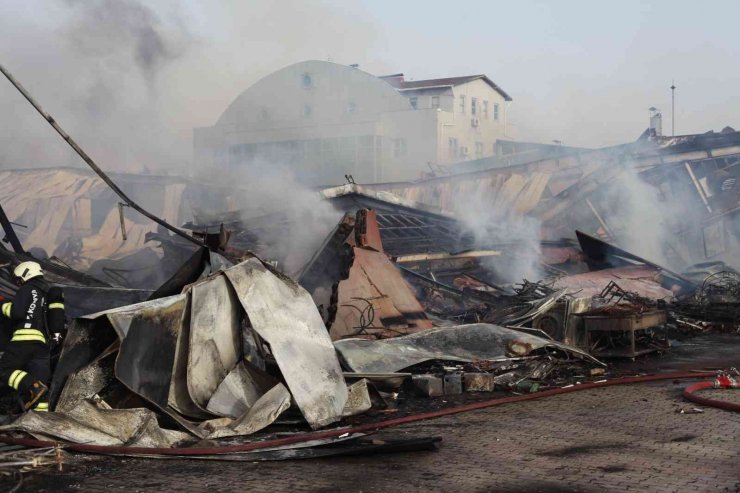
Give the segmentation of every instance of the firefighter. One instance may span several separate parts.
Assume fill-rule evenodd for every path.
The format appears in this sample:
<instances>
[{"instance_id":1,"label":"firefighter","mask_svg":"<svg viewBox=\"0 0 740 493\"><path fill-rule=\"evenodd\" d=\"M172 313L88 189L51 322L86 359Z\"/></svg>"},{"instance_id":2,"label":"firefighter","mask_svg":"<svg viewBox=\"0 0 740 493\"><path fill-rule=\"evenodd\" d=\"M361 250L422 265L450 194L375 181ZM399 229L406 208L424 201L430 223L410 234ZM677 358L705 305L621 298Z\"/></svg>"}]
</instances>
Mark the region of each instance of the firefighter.
<instances>
[{"instance_id":1,"label":"firefighter","mask_svg":"<svg viewBox=\"0 0 740 493\"><path fill-rule=\"evenodd\" d=\"M17 391L21 399L24 410L48 411L47 393L51 375L50 358L50 342L51 332L58 329L54 326L64 319L64 306L61 288L49 288L43 277L43 271L38 263L30 261L20 263L14 270L16 281L20 286L12 302L4 302L0 307L3 316L10 319L12 332L9 343L4 354L0 360L0 381Z\"/></svg>"}]
</instances>

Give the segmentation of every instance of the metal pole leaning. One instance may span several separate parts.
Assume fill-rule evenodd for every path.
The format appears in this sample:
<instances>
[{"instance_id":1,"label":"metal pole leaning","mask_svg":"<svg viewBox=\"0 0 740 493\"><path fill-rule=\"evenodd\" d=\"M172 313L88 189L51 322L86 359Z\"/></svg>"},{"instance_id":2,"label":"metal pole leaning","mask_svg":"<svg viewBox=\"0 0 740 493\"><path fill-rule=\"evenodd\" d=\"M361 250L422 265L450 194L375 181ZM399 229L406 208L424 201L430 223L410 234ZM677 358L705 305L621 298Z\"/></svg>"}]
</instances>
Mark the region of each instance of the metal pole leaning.
<instances>
[{"instance_id":1,"label":"metal pole leaning","mask_svg":"<svg viewBox=\"0 0 740 493\"><path fill-rule=\"evenodd\" d=\"M178 228L149 212L137 204L126 195L85 152L58 124L55 119L40 106L17 80L4 66L0 64L0 71L23 96L72 148L85 162L128 206L134 209L146 217L176 234L199 246L206 246L205 244L189 235Z\"/></svg>"}]
</instances>

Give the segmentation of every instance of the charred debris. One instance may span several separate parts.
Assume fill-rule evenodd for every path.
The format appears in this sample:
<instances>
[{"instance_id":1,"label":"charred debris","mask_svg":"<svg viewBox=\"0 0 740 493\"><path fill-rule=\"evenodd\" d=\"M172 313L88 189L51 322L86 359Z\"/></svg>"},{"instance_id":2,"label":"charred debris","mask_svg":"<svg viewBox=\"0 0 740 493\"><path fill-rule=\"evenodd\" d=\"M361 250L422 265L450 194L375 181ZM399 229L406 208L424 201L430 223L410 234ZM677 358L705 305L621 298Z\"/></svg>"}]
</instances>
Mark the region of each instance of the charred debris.
<instances>
[{"instance_id":1,"label":"charred debris","mask_svg":"<svg viewBox=\"0 0 740 493\"><path fill-rule=\"evenodd\" d=\"M222 452L224 460L266 460L434 448L435 437L379 441L366 438L372 423L390 416L403 416L441 405L441 397L453 404L495 395L531 393L611 377L611 358L636 358L671 350L671 340L709 331L737 333L740 326L740 275L736 272L740 218L740 132L646 139L613 149L568 151L552 159L511 157L515 164L481 161L462 173L433 177L413 183L347 185L316 191L321 203L330 205L337 219L324 226L329 233L309 251L295 251L294 231L317 220L313 211L287 208L261 215L239 210L220 212L189 207L189 201L208 190L178 178L160 179L170 222L185 208L193 214L180 231L189 231L195 243L161 228L150 231L127 219L115 204L98 216L97 232L86 220L103 191L94 177L62 169L57 179L79 182L67 212L60 213L61 203L44 208L24 195L22 183L38 171L6 172L0 188L6 188L0 216L7 246L0 250L0 259L6 266L31 258L39 259L52 282L65 286L69 327L57 359L50 393L53 412L8 416L1 433L54 443L105 446L96 452L126 454L126 447L151 448L151 455L206 456L218 448L294 436L312 430L346 430L318 438L308 446ZM635 177L655 194L644 203L666 204L677 216L697 218L689 224L664 217L651 230L637 230L612 203L623 199ZM521 217L536 221L536 242L505 234ZM482 210L503 228L482 232L467 217ZM642 233L656 259L630 250ZM3 272L0 294L9 298L16 288ZM101 238L110 233L127 248L115 251ZM23 249L41 237L46 238L45 252ZM107 261L86 262L96 251L109 253ZM224 205L234 191L218 189ZM74 236L63 234L79 224ZM525 280L524 271L539 275Z\"/></svg>"}]
</instances>

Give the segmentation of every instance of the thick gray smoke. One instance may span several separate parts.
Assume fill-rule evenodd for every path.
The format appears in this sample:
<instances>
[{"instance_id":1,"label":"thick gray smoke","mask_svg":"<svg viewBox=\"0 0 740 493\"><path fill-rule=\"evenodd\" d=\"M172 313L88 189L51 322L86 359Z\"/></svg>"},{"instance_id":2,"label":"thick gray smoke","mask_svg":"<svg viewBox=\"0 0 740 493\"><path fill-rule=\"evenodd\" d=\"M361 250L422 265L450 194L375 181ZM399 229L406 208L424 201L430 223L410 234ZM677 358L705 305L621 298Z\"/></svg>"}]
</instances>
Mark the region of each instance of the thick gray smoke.
<instances>
[{"instance_id":1,"label":"thick gray smoke","mask_svg":"<svg viewBox=\"0 0 740 493\"><path fill-rule=\"evenodd\" d=\"M232 210L243 211L240 218L248 230L266 224L271 226L263 230L258 230L258 239L262 247L259 252L265 259L281 259L284 263L278 267L287 274L294 275L299 271L317 250L342 217L342 213L338 212L328 201L322 199L318 190L309 189L299 182L292 171L280 163L264 160L260 161L250 161L248 166L236 166L211 180L217 180L227 187L239 186L239 192L234 195L230 205Z\"/></svg>"},{"instance_id":2,"label":"thick gray smoke","mask_svg":"<svg viewBox=\"0 0 740 493\"><path fill-rule=\"evenodd\" d=\"M190 36L183 25L178 30L164 25L157 14L144 4L131 0L66 0L65 3L71 7L73 14L72 20L63 28L67 33L66 37L73 49L89 60L103 63L106 58L114 57L120 60L129 60L135 63L128 63L125 71L138 70L145 79L153 82L159 70L183 54Z\"/></svg>"},{"instance_id":3,"label":"thick gray smoke","mask_svg":"<svg viewBox=\"0 0 740 493\"><path fill-rule=\"evenodd\" d=\"M620 175L601 198L600 203L604 209L603 213L611 231L616 237L616 243L627 251L662 265L676 269L681 268L675 255L670 255L671 244L675 244L673 230L680 219L674 216L682 210L675 197L667 197L667 201L660 201L660 191L640 178L637 173L630 169Z\"/></svg>"},{"instance_id":4,"label":"thick gray smoke","mask_svg":"<svg viewBox=\"0 0 740 493\"><path fill-rule=\"evenodd\" d=\"M0 3L0 63L7 67L74 139L108 172L161 173L189 176L246 190L230 209L246 208L245 219L288 208L297 219L285 238L263 238L275 248L267 252L267 258L285 257L285 271L295 270L315 249L340 217L313 191L301 186L279 163L270 163L232 174L215 176L209 170L192 169L192 128L212 125L235 98L258 79L289 64L306 59L332 59L340 63L362 63L385 73L384 65L367 58L367 47L374 41L377 30L355 3L342 2L341 9L322 1L308 6L300 0L205 1L145 0L40 0L34 3L12 0ZM67 166L84 167L83 163L7 81L0 77L0 169ZM209 204L193 202L192 207L207 209ZM148 206L147 197L141 197L142 205Z\"/></svg>"},{"instance_id":5,"label":"thick gray smoke","mask_svg":"<svg viewBox=\"0 0 740 493\"><path fill-rule=\"evenodd\" d=\"M0 3L0 61L106 171L153 172L183 175L191 173L193 128L212 125L235 97L261 77L288 64L307 59L332 58L341 63L374 63L382 73L381 65L363 55L375 38L376 28L366 20L356 3L343 3L340 9L323 2L309 6L298 0L205 1L145 0L7 0ZM83 166L80 160L3 77L0 84L0 169L29 168L57 166Z\"/></svg>"},{"instance_id":6,"label":"thick gray smoke","mask_svg":"<svg viewBox=\"0 0 740 493\"><path fill-rule=\"evenodd\" d=\"M492 208L490 194L477 193L473 195L467 194L454 201L458 206L454 212L457 218L461 220L475 239L477 248L501 250L502 255L497 257L488 257L484 262L485 267L495 273L496 279L502 283L519 283L522 279L537 280L543 277L541 261L540 221L535 218L520 215L503 206Z\"/></svg>"}]
</instances>

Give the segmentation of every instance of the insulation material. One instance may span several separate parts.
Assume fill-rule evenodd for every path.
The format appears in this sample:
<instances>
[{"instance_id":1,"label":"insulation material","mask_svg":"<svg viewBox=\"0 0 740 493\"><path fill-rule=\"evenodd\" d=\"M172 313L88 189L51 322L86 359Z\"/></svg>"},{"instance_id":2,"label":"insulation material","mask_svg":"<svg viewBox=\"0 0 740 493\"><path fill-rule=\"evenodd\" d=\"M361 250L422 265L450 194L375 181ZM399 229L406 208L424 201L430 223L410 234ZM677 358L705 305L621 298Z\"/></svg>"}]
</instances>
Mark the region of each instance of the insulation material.
<instances>
[{"instance_id":1,"label":"insulation material","mask_svg":"<svg viewBox=\"0 0 740 493\"><path fill-rule=\"evenodd\" d=\"M67 169L47 169L43 170L21 170L0 172L0 195L3 199L3 207L10 220L28 226L17 231L25 248L37 247L42 248L51 256L63 243L72 238L82 240L82 249L64 261L78 263L81 268L87 267L91 259L118 258L131 254L144 247L146 232L156 231L156 225L148 220L140 224L126 217L125 222L127 239L123 241L117 204L119 200L101 179L83 170ZM181 222L180 212L189 183L179 178L152 177L147 186L157 190L161 205L151 211L174 225ZM115 178L125 187L134 187L141 182L141 177L123 175ZM97 218L103 219L99 226L94 223Z\"/></svg>"},{"instance_id":2,"label":"insulation material","mask_svg":"<svg viewBox=\"0 0 740 493\"><path fill-rule=\"evenodd\" d=\"M348 400L342 413L343 417L351 416L363 413L371 409L372 405L368 387L368 380L363 378L348 387Z\"/></svg>"},{"instance_id":3,"label":"insulation material","mask_svg":"<svg viewBox=\"0 0 740 493\"><path fill-rule=\"evenodd\" d=\"M233 286L253 328L261 338L267 342L293 398L307 421L314 429L339 420L347 400L348 393L339 363L322 319L308 292L291 280L271 272L255 257L224 271Z\"/></svg>"},{"instance_id":4,"label":"insulation material","mask_svg":"<svg viewBox=\"0 0 740 493\"><path fill-rule=\"evenodd\" d=\"M126 232L126 241L123 237L118 209L114 208L110 210L98 233L82 239L84 256L92 258L103 258L116 259L134 253L142 248L145 242L145 237L147 233L156 231L157 227L156 223L139 224L123 216Z\"/></svg>"},{"instance_id":5,"label":"insulation material","mask_svg":"<svg viewBox=\"0 0 740 493\"><path fill-rule=\"evenodd\" d=\"M115 379L114 371L115 357L120 343L118 341L88 365L71 374L67 379L57 402L54 407L54 411L69 411L78 405L80 401L87 399L91 399L110 383Z\"/></svg>"},{"instance_id":6,"label":"insulation material","mask_svg":"<svg viewBox=\"0 0 740 493\"><path fill-rule=\"evenodd\" d=\"M485 206L501 212L503 214L510 212L525 214L534 209L543 200L548 184L555 175L551 172L513 173L507 169L491 170L484 173L474 173L441 178L437 178L415 183L394 184L388 191L404 200L414 201L426 205L453 212L460 209L460 200L467 198L474 197L485 202Z\"/></svg>"}]
</instances>

